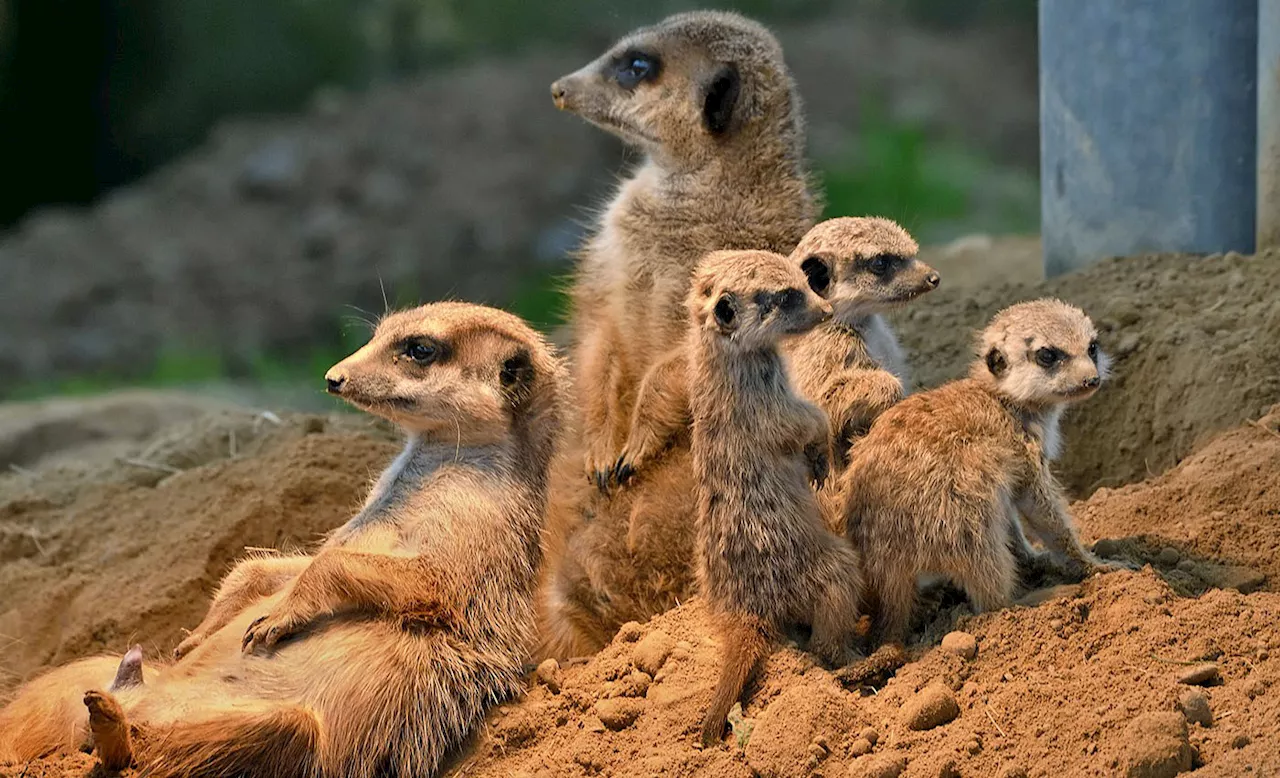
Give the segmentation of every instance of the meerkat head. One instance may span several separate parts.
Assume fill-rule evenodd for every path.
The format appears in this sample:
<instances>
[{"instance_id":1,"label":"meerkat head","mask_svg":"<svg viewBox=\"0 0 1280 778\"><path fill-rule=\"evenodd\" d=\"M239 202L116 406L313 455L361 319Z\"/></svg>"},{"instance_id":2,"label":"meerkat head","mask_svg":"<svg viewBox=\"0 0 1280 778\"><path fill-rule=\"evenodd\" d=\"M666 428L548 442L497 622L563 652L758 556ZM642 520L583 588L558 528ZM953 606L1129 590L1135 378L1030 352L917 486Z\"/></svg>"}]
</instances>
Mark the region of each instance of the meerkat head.
<instances>
[{"instance_id":1,"label":"meerkat head","mask_svg":"<svg viewBox=\"0 0 1280 778\"><path fill-rule=\"evenodd\" d=\"M536 446L550 445L559 412L560 365L544 339L513 314L468 303L442 302L390 314L382 319L367 344L326 372L327 391L359 408L392 421L408 432L468 444L492 442L514 433Z\"/></svg>"},{"instance_id":2,"label":"meerkat head","mask_svg":"<svg viewBox=\"0 0 1280 778\"><path fill-rule=\"evenodd\" d=\"M757 349L773 346L781 337L804 333L831 316L831 306L810 289L803 274L783 256L772 252L755 250L751 251L716 251L707 255L695 271L688 304L696 333L721 339L740 349Z\"/></svg>"},{"instance_id":3,"label":"meerkat head","mask_svg":"<svg viewBox=\"0 0 1280 778\"><path fill-rule=\"evenodd\" d=\"M784 62L780 45L766 28L737 14L721 12L693 12L674 15L657 24L631 32L593 62L553 83L551 90L557 108L574 113L638 147L662 163L681 168L696 167L739 146L739 141L756 144L762 139L777 138L788 157L801 158L800 100Z\"/></svg>"},{"instance_id":4,"label":"meerkat head","mask_svg":"<svg viewBox=\"0 0 1280 778\"><path fill-rule=\"evenodd\" d=\"M830 301L838 319L847 321L888 311L938 287L941 278L933 268L916 258L918 244L904 229L891 220L875 217L841 217L820 222L807 233L791 254L791 259L805 273L811 289Z\"/></svg>"},{"instance_id":5,"label":"meerkat head","mask_svg":"<svg viewBox=\"0 0 1280 778\"><path fill-rule=\"evenodd\" d=\"M973 376L993 385L999 393L1022 405L1044 407L1081 400L1093 394L1107 375L1108 359L1099 349L1096 328L1083 311L1059 300L1047 298L1014 305L999 312L980 335L978 341L978 358L972 369Z\"/></svg>"}]
</instances>

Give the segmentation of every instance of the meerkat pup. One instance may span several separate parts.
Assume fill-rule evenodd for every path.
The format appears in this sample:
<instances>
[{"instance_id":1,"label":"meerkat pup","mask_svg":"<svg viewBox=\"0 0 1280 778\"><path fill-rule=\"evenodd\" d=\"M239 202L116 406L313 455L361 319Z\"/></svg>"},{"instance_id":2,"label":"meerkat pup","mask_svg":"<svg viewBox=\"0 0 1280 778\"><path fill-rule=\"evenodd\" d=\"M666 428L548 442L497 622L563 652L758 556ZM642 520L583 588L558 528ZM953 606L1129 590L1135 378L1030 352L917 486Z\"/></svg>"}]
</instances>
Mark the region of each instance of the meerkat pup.
<instances>
[{"instance_id":1,"label":"meerkat pup","mask_svg":"<svg viewBox=\"0 0 1280 778\"><path fill-rule=\"evenodd\" d=\"M831 316L831 307L807 287L805 276L782 255L761 251L712 252L698 268L689 297L692 327L688 353L692 416L691 449L697 488L697 552L699 584L718 626L724 655L720 677L702 727L702 742L708 745L720 739L728 711L741 694L754 668L788 625L810 625L810 648L828 663L843 664L856 633L859 575L853 546L824 527L810 482L825 479L828 422L821 410L793 393L777 345L782 338L802 334Z\"/></svg>"},{"instance_id":2,"label":"meerkat pup","mask_svg":"<svg viewBox=\"0 0 1280 778\"><path fill-rule=\"evenodd\" d=\"M842 467L852 440L865 433L876 416L905 396L906 367L901 348L882 315L938 287L940 275L916 256L919 247L909 234L892 220L874 217L842 217L823 221L810 230L791 254L790 261L804 272L810 288L830 303L834 316L803 335L786 340L781 347L796 392L822 409L830 420L835 470ZM653 366L642 383L626 443L610 477L614 483L624 483L667 448L689 421L687 354L676 351Z\"/></svg>"},{"instance_id":3,"label":"meerkat pup","mask_svg":"<svg viewBox=\"0 0 1280 778\"><path fill-rule=\"evenodd\" d=\"M326 374L327 391L403 427L409 442L378 480L357 515L335 531L315 554L279 560L249 559L231 573L179 661L138 686L84 694L87 716L64 731L84 731L111 768L134 762L153 776L424 776L434 774L442 758L478 725L489 705L518 691L533 630L533 600L549 464L559 427L561 367L542 338L512 314L464 303L438 303L384 317L369 343ZM24 743L27 758L63 745Z\"/></svg>"},{"instance_id":4,"label":"meerkat pup","mask_svg":"<svg viewBox=\"0 0 1280 778\"><path fill-rule=\"evenodd\" d=\"M1107 374L1107 358L1099 350L1094 325L1082 311L1056 299L1044 299L1014 305L997 314L978 338L978 354L968 377L909 397L881 414L851 453L849 463L839 479L845 501L843 516L849 537L860 552L869 596L878 605L880 634L885 641L904 641L915 601L918 574L944 574L964 589L976 611L1005 608L1013 598L1020 565L1051 564L1077 577L1106 566L1081 545L1050 464L1060 450L1058 423L1064 407L1093 395ZM1033 550L1023 532L1022 519L1048 549L1045 553Z\"/></svg>"},{"instance_id":5,"label":"meerkat pup","mask_svg":"<svg viewBox=\"0 0 1280 778\"><path fill-rule=\"evenodd\" d=\"M728 12L681 13L625 36L594 62L552 84L554 103L611 133L644 153L644 163L623 181L582 252L572 295L574 329L573 368L585 451L580 451L587 475L603 488L626 435L638 385L650 364L679 342L687 323L681 304L694 266L708 251L750 247L789 252L821 210L811 194L804 165L801 103L775 37L762 25Z\"/></svg>"}]
</instances>

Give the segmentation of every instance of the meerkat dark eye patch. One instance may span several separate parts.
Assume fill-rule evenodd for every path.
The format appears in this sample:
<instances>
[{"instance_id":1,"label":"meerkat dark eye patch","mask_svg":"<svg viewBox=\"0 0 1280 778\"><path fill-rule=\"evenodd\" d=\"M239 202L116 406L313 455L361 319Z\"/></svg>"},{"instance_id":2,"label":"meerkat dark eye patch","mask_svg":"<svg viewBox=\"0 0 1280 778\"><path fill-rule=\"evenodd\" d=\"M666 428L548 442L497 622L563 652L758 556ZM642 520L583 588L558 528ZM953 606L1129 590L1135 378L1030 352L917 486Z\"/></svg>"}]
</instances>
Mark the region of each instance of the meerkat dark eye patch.
<instances>
[{"instance_id":1,"label":"meerkat dark eye patch","mask_svg":"<svg viewBox=\"0 0 1280 778\"><path fill-rule=\"evenodd\" d=\"M804 306L804 295L799 289L790 288L778 293L777 298L778 306L784 311L789 312L793 312Z\"/></svg>"},{"instance_id":2,"label":"meerkat dark eye patch","mask_svg":"<svg viewBox=\"0 0 1280 778\"><path fill-rule=\"evenodd\" d=\"M722 332L730 332L737 328L737 307L733 300L728 294L719 298L714 307L713 314L717 324Z\"/></svg>"},{"instance_id":3,"label":"meerkat dark eye patch","mask_svg":"<svg viewBox=\"0 0 1280 778\"><path fill-rule=\"evenodd\" d=\"M903 264L904 260L898 257L886 254L882 254L873 257L866 261L866 269L875 276L882 277L890 277L896 269Z\"/></svg>"},{"instance_id":4,"label":"meerkat dark eye patch","mask_svg":"<svg viewBox=\"0 0 1280 778\"><path fill-rule=\"evenodd\" d=\"M987 353L985 359L989 372L994 376L1000 377L1007 369L1007 360L1001 351L997 347L992 347Z\"/></svg>"},{"instance_id":5,"label":"meerkat dark eye patch","mask_svg":"<svg viewBox=\"0 0 1280 778\"><path fill-rule=\"evenodd\" d=\"M720 66L709 81L705 93L703 111L703 121L709 133L713 135L722 135L729 129L740 94L741 87L739 71L732 63Z\"/></svg>"},{"instance_id":6,"label":"meerkat dark eye patch","mask_svg":"<svg viewBox=\"0 0 1280 778\"><path fill-rule=\"evenodd\" d=\"M825 260L817 256L810 256L802 262L801 267L802 271L808 280L810 288L819 295L825 296L830 288L831 280L831 274L830 267Z\"/></svg>"},{"instance_id":7,"label":"meerkat dark eye patch","mask_svg":"<svg viewBox=\"0 0 1280 778\"><path fill-rule=\"evenodd\" d=\"M1065 360L1067 355L1059 349L1052 347L1040 347L1035 353L1035 361L1043 368L1050 368L1056 365L1061 361Z\"/></svg>"},{"instance_id":8,"label":"meerkat dark eye patch","mask_svg":"<svg viewBox=\"0 0 1280 778\"><path fill-rule=\"evenodd\" d=\"M409 338L399 343L397 347L398 354L407 357L418 365L428 365L437 363L443 360L447 354L447 350L443 344L430 338Z\"/></svg>"},{"instance_id":9,"label":"meerkat dark eye patch","mask_svg":"<svg viewBox=\"0 0 1280 778\"><path fill-rule=\"evenodd\" d=\"M1094 362L1097 363L1099 356L1099 345L1096 339L1089 343L1087 350L1088 357Z\"/></svg>"},{"instance_id":10,"label":"meerkat dark eye patch","mask_svg":"<svg viewBox=\"0 0 1280 778\"><path fill-rule=\"evenodd\" d=\"M645 82L656 80L661 70L661 63L658 57L638 51L628 51L616 59L614 65L614 78L622 88L630 90Z\"/></svg>"},{"instance_id":11,"label":"meerkat dark eye patch","mask_svg":"<svg viewBox=\"0 0 1280 778\"><path fill-rule=\"evenodd\" d=\"M520 406L530 394L535 375L529 352L521 349L504 361L500 370L499 377L500 383L503 390L511 400L513 406Z\"/></svg>"}]
</instances>

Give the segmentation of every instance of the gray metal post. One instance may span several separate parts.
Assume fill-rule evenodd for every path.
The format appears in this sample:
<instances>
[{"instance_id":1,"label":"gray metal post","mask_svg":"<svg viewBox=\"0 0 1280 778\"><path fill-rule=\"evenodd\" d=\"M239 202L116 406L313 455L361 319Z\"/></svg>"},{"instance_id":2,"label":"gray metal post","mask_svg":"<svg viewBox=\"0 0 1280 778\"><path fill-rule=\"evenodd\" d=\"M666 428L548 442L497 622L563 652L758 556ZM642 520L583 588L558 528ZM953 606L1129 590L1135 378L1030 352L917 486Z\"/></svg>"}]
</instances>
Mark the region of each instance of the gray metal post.
<instances>
[{"instance_id":1,"label":"gray metal post","mask_svg":"<svg viewBox=\"0 0 1280 778\"><path fill-rule=\"evenodd\" d=\"M1280 0L1259 0L1258 23L1259 37L1258 41L1257 160L1257 249L1280 248Z\"/></svg>"},{"instance_id":2,"label":"gray metal post","mask_svg":"<svg viewBox=\"0 0 1280 778\"><path fill-rule=\"evenodd\" d=\"M1111 256L1151 251L1210 252L1230 250L1251 251L1255 241L1258 0L1041 0L1039 8L1042 227L1046 275L1054 275Z\"/></svg>"}]
</instances>

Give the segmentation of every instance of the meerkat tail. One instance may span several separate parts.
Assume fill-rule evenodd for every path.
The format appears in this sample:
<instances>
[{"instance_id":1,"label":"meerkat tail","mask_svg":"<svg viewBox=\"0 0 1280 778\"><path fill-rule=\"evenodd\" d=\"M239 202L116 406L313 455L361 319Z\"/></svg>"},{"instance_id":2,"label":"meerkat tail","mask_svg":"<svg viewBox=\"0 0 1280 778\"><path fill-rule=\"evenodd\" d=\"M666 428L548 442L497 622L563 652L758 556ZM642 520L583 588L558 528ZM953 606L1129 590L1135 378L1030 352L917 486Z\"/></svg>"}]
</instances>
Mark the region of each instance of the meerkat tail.
<instances>
[{"instance_id":1,"label":"meerkat tail","mask_svg":"<svg viewBox=\"0 0 1280 778\"><path fill-rule=\"evenodd\" d=\"M285 778L311 776L317 772L316 757L320 739L320 724L315 714L300 706L286 705L268 711L247 713L229 713L217 718L167 728L145 755L146 774L158 778L212 778L232 775L253 778Z\"/></svg>"},{"instance_id":2,"label":"meerkat tail","mask_svg":"<svg viewBox=\"0 0 1280 778\"><path fill-rule=\"evenodd\" d=\"M92 734L94 745L104 768L110 771L123 770L131 765L134 758L129 724L123 710L117 701L108 693L96 690L85 692L84 701L89 713L89 727Z\"/></svg>"},{"instance_id":3,"label":"meerkat tail","mask_svg":"<svg viewBox=\"0 0 1280 778\"><path fill-rule=\"evenodd\" d=\"M722 617L720 627L720 637L724 650L720 674L711 704L704 718L701 739L704 746L710 746L721 739L730 709L740 698L746 685L757 665L767 654L773 642L771 630L762 620L746 614L734 614Z\"/></svg>"}]
</instances>

